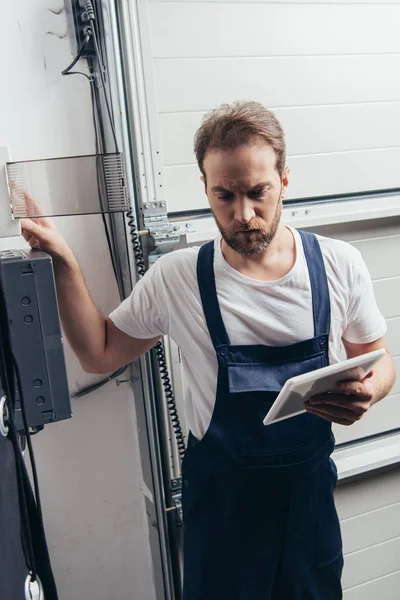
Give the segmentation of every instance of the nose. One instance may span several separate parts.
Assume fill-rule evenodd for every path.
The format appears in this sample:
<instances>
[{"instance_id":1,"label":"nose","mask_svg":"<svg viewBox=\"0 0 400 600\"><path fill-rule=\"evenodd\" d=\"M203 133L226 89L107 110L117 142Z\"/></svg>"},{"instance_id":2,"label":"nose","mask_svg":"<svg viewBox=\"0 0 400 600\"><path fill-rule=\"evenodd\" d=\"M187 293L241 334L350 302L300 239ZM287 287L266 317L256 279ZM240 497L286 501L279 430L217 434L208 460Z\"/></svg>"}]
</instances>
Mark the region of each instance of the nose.
<instances>
[{"instance_id":1,"label":"nose","mask_svg":"<svg viewBox=\"0 0 400 600\"><path fill-rule=\"evenodd\" d=\"M235 206L235 220L243 224L248 224L255 215L255 212L251 202L247 199L238 200Z\"/></svg>"}]
</instances>

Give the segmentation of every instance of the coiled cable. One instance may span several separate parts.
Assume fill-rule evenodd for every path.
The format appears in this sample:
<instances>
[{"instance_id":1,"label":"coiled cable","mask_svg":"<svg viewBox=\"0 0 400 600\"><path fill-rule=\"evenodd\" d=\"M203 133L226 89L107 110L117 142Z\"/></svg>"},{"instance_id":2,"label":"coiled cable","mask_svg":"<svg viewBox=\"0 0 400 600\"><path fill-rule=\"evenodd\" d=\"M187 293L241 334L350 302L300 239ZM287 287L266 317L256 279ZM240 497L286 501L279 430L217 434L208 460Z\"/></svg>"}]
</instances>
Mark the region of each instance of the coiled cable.
<instances>
[{"instance_id":1,"label":"coiled cable","mask_svg":"<svg viewBox=\"0 0 400 600\"><path fill-rule=\"evenodd\" d=\"M167 406L172 428L176 439L179 454L182 461L185 454L186 446L185 439L179 417L175 397L166 359L163 342L159 340L155 347L155 352L159 368L162 383L167 403ZM136 268L139 278L143 277L146 271L146 267L142 248L136 225L132 207L126 213L128 220L128 227L136 263Z\"/></svg>"}]
</instances>

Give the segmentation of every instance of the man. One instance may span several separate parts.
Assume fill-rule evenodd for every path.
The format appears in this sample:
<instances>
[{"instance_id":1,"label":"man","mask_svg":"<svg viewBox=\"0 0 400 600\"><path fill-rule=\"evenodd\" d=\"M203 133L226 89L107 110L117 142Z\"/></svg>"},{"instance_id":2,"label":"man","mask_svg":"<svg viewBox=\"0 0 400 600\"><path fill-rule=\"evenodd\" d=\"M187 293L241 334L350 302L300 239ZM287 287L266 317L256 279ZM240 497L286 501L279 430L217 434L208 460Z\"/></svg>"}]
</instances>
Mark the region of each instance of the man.
<instances>
[{"instance_id":1,"label":"man","mask_svg":"<svg viewBox=\"0 0 400 600\"><path fill-rule=\"evenodd\" d=\"M129 296L106 320L93 304L71 251L52 224L45 219L23 222L24 238L35 248L40 247L53 255L63 327L70 343L86 372L108 373L144 354L165 334L170 335L181 349L188 382L186 414L190 435L183 467L183 495L185 538L184 600L337 600L342 597L340 580L343 563L340 531L333 498L337 475L330 457L334 444L330 423L352 424L389 392L394 380L394 367L389 354L379 362L373 373L362 381L343 382L336 392L311 398L305 414L264 428L262 420L287 378L338 361L341 342L350 358L385 346L385 322L376 305L369 275L358 251L347 243L289 229L281 221L282 203L289 180L289 170L285 165L285 142L282 128L273 114L258 103L242 103L222 107L208 115L195 136L195 151L209 203L221 235L201 248L181 249L158 260Z\"/></svg>"}]
</instances>

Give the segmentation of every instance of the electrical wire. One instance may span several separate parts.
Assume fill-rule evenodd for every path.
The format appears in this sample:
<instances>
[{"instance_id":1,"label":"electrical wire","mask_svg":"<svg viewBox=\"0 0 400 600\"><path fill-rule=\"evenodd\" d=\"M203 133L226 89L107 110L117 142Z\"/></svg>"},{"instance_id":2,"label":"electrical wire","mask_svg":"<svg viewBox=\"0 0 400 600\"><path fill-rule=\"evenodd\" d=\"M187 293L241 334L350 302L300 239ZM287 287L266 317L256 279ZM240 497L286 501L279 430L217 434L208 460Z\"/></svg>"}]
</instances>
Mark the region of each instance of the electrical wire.
<instances>
[{"instance_id":1,"label":"electrical wire","mask_svg":"<svg viewBox=\"0 0 400 600\"><path fill-rule=\"evenodd\" d=\"M16 404L15 379L15 365L13 359L10 331L7 316L7 309L5 299L0 285L0 369L1 378L8 405L9 429L9 434L14 450L19 500L20 515L23 526L24 539L25 543L23 546L26 561L29 569L32 573L32 581L36 581L37 573L28 508L25 486L23 457L21 451L18 440L18 436L14 421L14 412ZM24 432L29 436L29 430Z\"/></svg>"},{"instance_id":2,"label":"electrical wire","mask_svg":"<svg viewBox=\"0 0 400 600\"><path fill-rule=\"evenodd\" d=\"M104 67L96 35L94 19L89 19L91 26L91 31L93 38L95 53L98 61L100 78L101 80L109 121L115 145L115 150L117 154L119 151L118 144L114 122L108 97L107 92L107 88L105 79L104 75L105 67Z\"/></svg>"},{"instance_id":3,"label":"electrical wire","mask_svg":"<svg viewBox=\"0 0 400 600\"><path fill-rule=\"evenodd\" d=\"M22 386L20 371L19 367L14 355L13 356L13 360L18 386L21 408L23 422L24 426L25 436L28 448L32 471L32 476L34 484L36 506L37 506L39 518L43 528L42 509L39 486L36 463L33 450L30 432L27 418L26 409Z\"/></svg>"},{"instance_id":4,"label":"electrical wire","mask_svg":"<svg viewBox=\"0 0 400 600\"><path fill-rule=\"evenodd\" d=\"M167 407L181 460L183 460L186 450L185 438L180 421L178 412L172 382L169 373L163 342L159 340L154 349L159 368L162 383L167 403ZM127 213L128 220L127 224L129 229L130 236L136 263L136 267L139 278L142 278L146 272L146 268L143 251L141 246L141 242L137 232L136 224L132 207Z\"/></svg>"},{"instance_id":5,"label":"electrical wire","mask_svg":"<svg viewBox=\"0 0 400 600\"><path fill-rule=\"evenodd\" d=\"M74 398L79 398L99 389L106 384L125 372L128 369L129 365L126 365L105 378L74 393L69 397Z\"/></svg>"},{"instance_id":6,"label":"electrical wire","mask_svg":"<svg viewBox=\"0 0 400 600\"><path fill-rule=\"evenodd\" d=\"M185 439L181 425L175 399L172 382L169 373L163 344L160 340L156 345L154 350L159 367L161 380L163 385L172 427L176 438L180 458L183 459L186 448ZM91 0L85 0L84 5L90 26L87 30L85 40L78 52L78 57L68 68L64 70L62 74L74 74L68 72L76 63L83 51L90 38L93 38L94 47L110 126L115 146L115 151L119 154L119 149L114 121L107 93L107 87L104 74L105 69L97 38L95 20L95 14ZM128 228L135 258L138 277L143 277L146 271L146 266L140 239L137 231L133 208L131 206L126 214ZM123 299L122 275L117 268L116 252L115 243L113 249L105 215L98 173L98 188L102 211L102 216L114 273L121 299ZM98 120L99 106L96 112L95 107L97 106L93 75L90 81L93 122L95 134L96 152L97 156L101 143ZM72 398L83 396L98 389L125 371L129 364L104 379L73 394Z\"/></svg>"},{"instance_id":7,"label":"electrical wire","mask_svg":"<svg viewBox=\"0 0 400 600\"><path fill-rule=\"evenodd\" d=\"M86 47L92 35L92 33L90 29L88 29L85 38L80 47L77 54L73 60L61 73L63 75L68 75L72 69L80 59L81 58Z\"/></svg>"}]
</instances>

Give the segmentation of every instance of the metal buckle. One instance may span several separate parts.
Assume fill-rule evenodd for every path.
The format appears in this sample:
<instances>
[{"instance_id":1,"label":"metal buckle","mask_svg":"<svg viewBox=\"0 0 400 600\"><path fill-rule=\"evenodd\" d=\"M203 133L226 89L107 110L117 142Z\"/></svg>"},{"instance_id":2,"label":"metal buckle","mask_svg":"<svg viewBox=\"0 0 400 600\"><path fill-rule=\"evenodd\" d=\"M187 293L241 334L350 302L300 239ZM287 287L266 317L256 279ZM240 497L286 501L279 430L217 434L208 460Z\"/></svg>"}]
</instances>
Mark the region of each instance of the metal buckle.
<instances>
[{"instance_id":1,"label":"metal buckle","mask_svg":"<svg viewBox=\"0 0 400 600\"><path fill-rule=\"evenodd\" d=\"M9 414L5 396L2 396L0 400L0 432L4 437L8 437L9 428L7 424L7 423L9 419Z\"/></svg>"},{"instance_id":2,"label":"metal buckle","mask_svg":"<svg viewBox=\"0 0 400 600\"><path fill-rule=\"evenodd\" d=\"M37 575L36 581L33 582L31 578L33 574L30 572L27 577L25 583L25 600L45 600L42 583Z\"/></svg>"}]
</instances>

